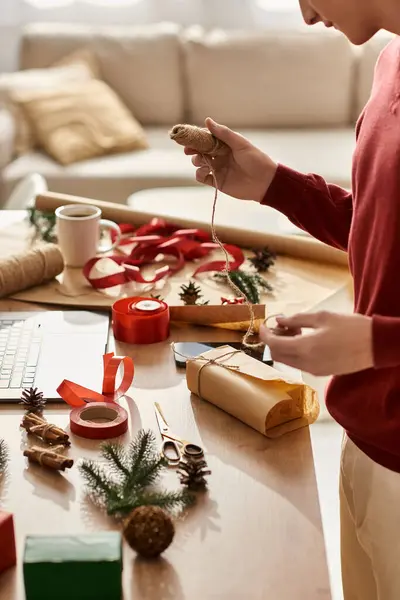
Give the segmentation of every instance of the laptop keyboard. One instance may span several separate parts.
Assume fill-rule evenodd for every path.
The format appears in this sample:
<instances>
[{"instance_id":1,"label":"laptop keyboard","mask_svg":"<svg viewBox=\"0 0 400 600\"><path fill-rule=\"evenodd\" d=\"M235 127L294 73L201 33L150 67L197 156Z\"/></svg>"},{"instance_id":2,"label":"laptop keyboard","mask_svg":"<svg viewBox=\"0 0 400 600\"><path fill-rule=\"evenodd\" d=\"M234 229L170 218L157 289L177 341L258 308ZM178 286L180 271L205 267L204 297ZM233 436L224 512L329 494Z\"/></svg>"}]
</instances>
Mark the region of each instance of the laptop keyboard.
<instances>
[{"instance_id":1,"label":"laptop keyboard","mask_svg":"<svg viewBox=\"0 0 400 600\"><path fill-rule=\"evenodd\" d=\"M20 320L12 320L0 319L0 389L8 388L13 389L27 388L32 387L34 383L37 365L40 351L41 339L41 331L32 319Z\"/></svg>"}]
</instances>

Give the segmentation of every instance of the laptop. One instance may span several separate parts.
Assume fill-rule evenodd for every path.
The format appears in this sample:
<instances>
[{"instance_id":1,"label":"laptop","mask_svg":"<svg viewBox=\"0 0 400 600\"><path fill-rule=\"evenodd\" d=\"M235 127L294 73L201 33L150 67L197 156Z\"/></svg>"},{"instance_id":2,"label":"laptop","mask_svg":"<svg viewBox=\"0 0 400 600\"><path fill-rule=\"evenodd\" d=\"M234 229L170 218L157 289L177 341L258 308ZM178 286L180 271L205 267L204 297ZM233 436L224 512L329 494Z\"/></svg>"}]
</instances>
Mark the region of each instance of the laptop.
<instances>
[{"instance_id":1,"label":"laptop","mask_svg":"<svg viewBox=\"0 0 400 600\"><path fill-rule=\"evenodd\" d=\"M62 380L67 379L94 390L101 392L103 373L103 364L102 357L107 350L109 335L109 315L95 312L70 310L72 311L18 312L0 312L0 403L18 402L24 389L37 387L48 401L62 401L56 391Z\"/></svg>"}]
</instances>

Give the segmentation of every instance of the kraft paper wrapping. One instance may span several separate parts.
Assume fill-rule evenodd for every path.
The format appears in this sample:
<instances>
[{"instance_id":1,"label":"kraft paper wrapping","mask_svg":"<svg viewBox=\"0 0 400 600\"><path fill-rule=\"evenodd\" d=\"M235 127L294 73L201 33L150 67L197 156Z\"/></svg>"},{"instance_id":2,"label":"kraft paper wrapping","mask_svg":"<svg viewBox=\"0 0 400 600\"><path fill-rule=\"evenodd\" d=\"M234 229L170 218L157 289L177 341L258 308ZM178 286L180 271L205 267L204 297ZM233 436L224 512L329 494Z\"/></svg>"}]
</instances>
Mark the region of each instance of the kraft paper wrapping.
<instances>
[{"instance_id":1,"label":"kraft paper wrapping","mask_svg":"<svg viewBox=\"0 0 400 600\"><path fill-rule=\"evenodd\" d=\"M230 226L218 225L218 235L226 243L236 244L241 247L263 247L268 246L279 254L321 262L344 266L348 265L347 254L320 242L310 237L295 235L281 234L274 231L256 232L252 230ZM151 214L148 210L144 211L136 210L124 205L58 193L46 192L37 196L35 202L36 208L41 211L53 212L60 206L79 203L95 205L102 210L102 217L118 223L126 223L137 226L148 223L152 218L160 216L159 214ZM200 228L210 231L210 222L203 222L187 214L176 216L171 219L165 218L172 221L181 227Z\"/></svg>"},{"instance_id":2,"label":"kraft paper wrapping","mask_svg":"<svg viewBox=\"0 0 400 600\"><path fill-rule=\"evenodd\" d=\"M187 385L190 391L216 406L269 438L274 438L308 425L317 420L319 413L319 404L316 392L309 386L249 356L243 352L238 352L228 345L209 351L194 359L187 362L186 371Z\"/></svg>"}]
</instances>

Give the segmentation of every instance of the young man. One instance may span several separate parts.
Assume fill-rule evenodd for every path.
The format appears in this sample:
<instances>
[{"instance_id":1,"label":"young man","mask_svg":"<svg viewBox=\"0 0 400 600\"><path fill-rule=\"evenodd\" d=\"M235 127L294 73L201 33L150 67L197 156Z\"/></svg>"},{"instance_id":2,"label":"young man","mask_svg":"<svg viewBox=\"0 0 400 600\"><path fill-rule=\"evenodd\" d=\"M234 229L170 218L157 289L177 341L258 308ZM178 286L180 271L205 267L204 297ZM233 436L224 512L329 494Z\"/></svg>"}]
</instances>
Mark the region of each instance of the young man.
<instances>
[{"instance_id":1,"label":"young man","mask_svg":"<svg viewBox=\"0 0 400 600\"><path fill-rule=\"evenodd\" d=\"M347 433L342 451L340 492L341 500L342 569L345 600L400 600L400 364L400 38L394 38L378 60L372 96L356 127L357 145L354 157L352 193L327 183L317 175L299 173L276 163L240 135L208 119L206 125L214 135L227 143L231 151L213 161L218 182L224 192L240 199L254 201L274 207L289 217L291 221L322 241L348 252L351 271L354 279L355 314L345 316L328 313L300 314L280 320L280 324L296 333L291 337L275 336L265 328L261 336L269 345L275 360L318 375L334 375L325 399L331 413ZM321 21L340 30L355 44L363 44L381 28L400 34L400 0L299 0L305 21L310 25ZM193 156L197 181L213 186L213 180L203 157L186 147L185 152Z\"/></svg>"}]
</instances>

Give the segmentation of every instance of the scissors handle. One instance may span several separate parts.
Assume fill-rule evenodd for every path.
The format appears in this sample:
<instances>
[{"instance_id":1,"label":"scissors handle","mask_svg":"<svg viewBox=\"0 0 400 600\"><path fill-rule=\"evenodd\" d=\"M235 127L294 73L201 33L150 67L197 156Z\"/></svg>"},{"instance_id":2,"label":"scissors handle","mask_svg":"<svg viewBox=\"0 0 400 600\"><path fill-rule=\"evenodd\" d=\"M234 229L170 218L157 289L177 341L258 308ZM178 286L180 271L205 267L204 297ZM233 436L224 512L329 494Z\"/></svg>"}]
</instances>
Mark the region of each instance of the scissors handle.
<instances>
[{"instance_id":1,"label":"scissors handle","mask_svg":"<svg viewBox=\"0 0 400 600\"><path fill-rule=\"evenodd\" d=\"M161 453L162 457L166 460L169 466L177 466L181 459L182 453L179 444L175 440L171 439L164 439L161 445Z\"/></svg>"},{"instance_id":2,"label":"scissors handle","mask_svg":"<svg viewBox=\"0 0 400 600\"><path fill-rule=\"evenodd\" d=\"M185 443L183 446L183 453L186 457L191 458L201 458L204 456L204 452L202 448L199 446L195 444L191 443Z\"/></svg>"}]
</instances>

